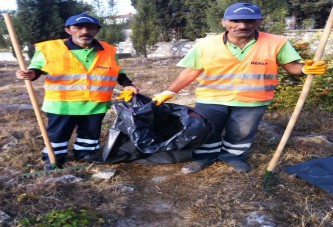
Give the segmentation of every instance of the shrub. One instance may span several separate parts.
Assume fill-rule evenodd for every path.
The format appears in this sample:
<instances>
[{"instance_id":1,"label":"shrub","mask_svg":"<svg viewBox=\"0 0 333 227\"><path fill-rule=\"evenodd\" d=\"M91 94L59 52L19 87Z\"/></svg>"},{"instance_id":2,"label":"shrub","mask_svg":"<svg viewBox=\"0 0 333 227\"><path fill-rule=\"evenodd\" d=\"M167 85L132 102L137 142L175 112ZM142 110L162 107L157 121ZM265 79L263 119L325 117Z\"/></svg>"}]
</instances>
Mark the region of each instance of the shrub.
<instances>
[{"instance_id":1,"label":"shrub","mask_svg":"<svg viewBox=\"0 0 333 227\"><path fill-rule=\"evenodd\" d=\"M81 210L77 212L76 212L71 208L64 210L52 210L48 213L43 216L33 217L20 219L18 222L19 222L19 226L34 226L41 227L45 226L52 227L80 227L89 226L92 224L92 220L97 218L90 213L86 210Z\"/></svg>"},{"instance_id":2,"label":"shrub","mask_svg":"<svg viewBox=\"0 0 333 227\"><path fill-rule=\"evenodd\" d=\"M271 110L288 109L292 109L294 108L301 93L304 83L306 79L306 76L297 76L291 75L287 73L281 68L279 70L279 85L276 90L274 99L272 103L269 108ZM311 88L309 93L305 104L303 108L306 109L315 107L315 108L327 111L333 111L333 80L332 76L333 72L333 67L329 63L329 59L324 59L328 64L328 69L325 75L321 76L315 76L312 82ZM309 42L298 42L293 44L294 47L302 57L304 59L312 59L313 55L308 52Z\"/></svg>"}]
</instances>

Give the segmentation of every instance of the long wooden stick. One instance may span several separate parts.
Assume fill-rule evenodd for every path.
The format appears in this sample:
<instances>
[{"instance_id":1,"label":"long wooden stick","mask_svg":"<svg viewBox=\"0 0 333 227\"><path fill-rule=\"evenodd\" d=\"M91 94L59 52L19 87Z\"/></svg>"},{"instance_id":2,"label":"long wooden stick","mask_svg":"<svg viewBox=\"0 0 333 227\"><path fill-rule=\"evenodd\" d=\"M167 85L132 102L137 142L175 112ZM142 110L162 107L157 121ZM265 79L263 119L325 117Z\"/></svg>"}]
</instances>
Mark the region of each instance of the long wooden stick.
<instances>
[{"instance_id":1,"label":"long wooden stick","mask_svg":"<svg viewBox=\"0 0 333 227\"><path fill-rule=\"evenodd\" d=\"M302 108L310 89L312 81L314 77L313 75L307 75L306 81L305 82L301 93L293 113L289 121L282 138L281 139L276 151L275 152L267 168L267 172L272 172L276 166L283 150L288 140ZM315 53L314 59L313 59L315 62L321 60L322 56L333 26L333 6L331 10L331 11L322 35L317 49Z\"/></svg>"},{"instance_id":2,"label":"long wooden stick","mask_svg":"<svg viewBox=\"0 0 333 227\"><path fill-rule=\"evenodd\" d=\"M55 165L56 164L56 160L54 152L52 147L45 127L43 121L39 107L34 92L31 81L29 80L24 80L31 102L32 103L35 114L36 115L40 130L42 134L45 145L47 149L50 162ZM26 70L26 65L15 31L9 14L5 13L3 14L5 21L10 37L11 41L13 45L16 56L21 70Z\"/></svg>"}]
</instances>

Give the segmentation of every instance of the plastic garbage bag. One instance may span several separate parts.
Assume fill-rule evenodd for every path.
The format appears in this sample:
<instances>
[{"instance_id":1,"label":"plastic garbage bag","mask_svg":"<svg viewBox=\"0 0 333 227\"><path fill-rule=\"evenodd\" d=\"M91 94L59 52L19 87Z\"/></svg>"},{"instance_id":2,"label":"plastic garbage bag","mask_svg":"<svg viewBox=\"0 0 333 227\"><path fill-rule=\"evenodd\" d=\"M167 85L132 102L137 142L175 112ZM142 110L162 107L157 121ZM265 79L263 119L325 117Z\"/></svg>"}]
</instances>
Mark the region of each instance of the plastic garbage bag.
<instances>
[{"instance_id":1,"label":"plastic garbage bag","mask_svg":"<svg viewBox=\"0 0 333 227\"><path fill-rule=\"evenodd\" d=\"M113 104L117 114L117 119L113 127L121 132L123 139L119 139L114 144L115 148L110 148L113 150L110 155L110 159L122 161L130 160L145 159L150 158L149 163L155 163L159 164L168 163L172 163L180 161L188 161L190 155L188 155L191 150L199 146L204 142L212 128L207 119L195 111L193 108L177 104L167 103L157 106L151 101L151 98L139 94L134 96L130 102L121 101L117 101ZM189 153L181 157L176 153L185 151ZM169 160L165 161L159 159L168 159L161 154L166 152ZM123 149L124 145L127 148Z\"/></svg>"},{"instance_id":2,"label":"plastic garbage bag","mask_svg":"<svg viewBox=\"0 0 333 227\"><path fill-rule=\"evenodd\" d=\"M294 174L308 182L327 191L333 194L333 156L329 156L329 157L311 160L307 161L288 167L284 169L284 171L290 174Z\"/></svg>"}]
</instances>

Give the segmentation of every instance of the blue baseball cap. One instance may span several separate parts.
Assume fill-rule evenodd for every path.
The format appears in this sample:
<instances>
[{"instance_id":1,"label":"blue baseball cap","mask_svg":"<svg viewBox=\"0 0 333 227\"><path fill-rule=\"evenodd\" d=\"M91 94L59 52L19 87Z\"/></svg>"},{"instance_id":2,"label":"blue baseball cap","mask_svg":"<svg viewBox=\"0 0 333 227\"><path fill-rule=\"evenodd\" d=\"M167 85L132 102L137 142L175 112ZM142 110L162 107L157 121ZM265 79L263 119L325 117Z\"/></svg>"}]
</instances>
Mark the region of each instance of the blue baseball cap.
<instances>
[{"instance_id":1,"label":"blue baseball cap","mask_svg":"<svg viewBox=\"0 0 333 227\"><path fill-rule=\"evenodd\" d=\"M77 24L82 23L89 23L97 25L100 29L102 27L99 22L98 19L87 14L77 14L79 15L75 15L68 18L65 24L65 28L66 27Z\"/></svg>"},{"instance_id":2,"label":"blue baseball cap","mask_svg":"<svg viewBox=\"0 0 333 227\"><path fill-rule=\"evenodd\" d=\"M251 19L263 19L260 8L258 6L251 3L236 3L234 4L229 6L224 13L223 19L228 20L232 20Z\"/></svg>"}]
</instances>

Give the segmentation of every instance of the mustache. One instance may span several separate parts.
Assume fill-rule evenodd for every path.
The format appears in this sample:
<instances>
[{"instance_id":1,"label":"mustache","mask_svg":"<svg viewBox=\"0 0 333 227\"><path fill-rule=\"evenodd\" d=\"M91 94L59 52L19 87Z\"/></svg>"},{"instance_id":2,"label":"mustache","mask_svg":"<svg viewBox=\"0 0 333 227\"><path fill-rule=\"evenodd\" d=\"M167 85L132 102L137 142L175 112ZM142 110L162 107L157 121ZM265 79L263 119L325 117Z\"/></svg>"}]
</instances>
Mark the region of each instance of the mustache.
<instances>
[{"instance_id":1,"label":"mustache","mask_svg":"<svg viewBox=\"0 0 333 227\"><path fill-rule=\"evenodd\" d=\"M82 37L90 38L94 38L89 34L82 34L84 35L80 35L79 38L84 38Z\"/></svg>"},{"instance_id":2,"label":"mustache","mask_svg":"<svg viewBox=\"0 0 333 227\"><path fill-rule=\"evenodd\" d=\"M237 29L234 31L251 31L251 29Z\"/></svg>"}]
</instances>

